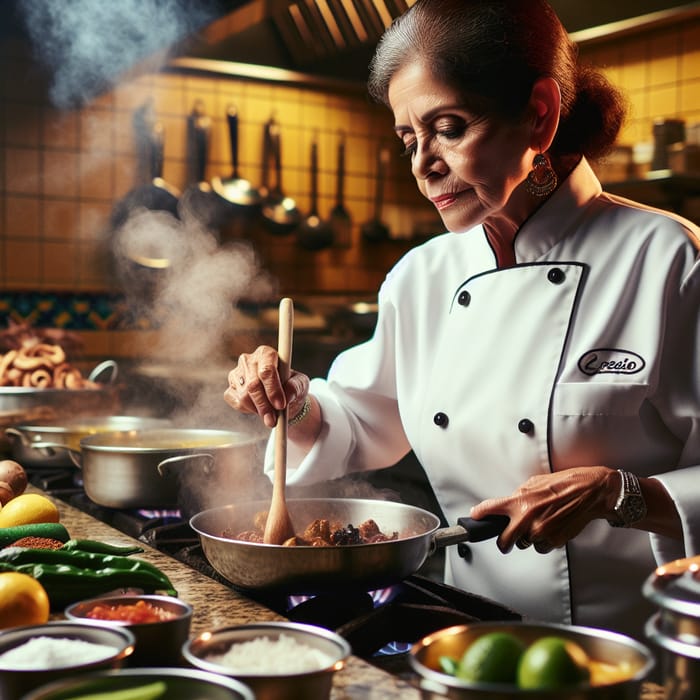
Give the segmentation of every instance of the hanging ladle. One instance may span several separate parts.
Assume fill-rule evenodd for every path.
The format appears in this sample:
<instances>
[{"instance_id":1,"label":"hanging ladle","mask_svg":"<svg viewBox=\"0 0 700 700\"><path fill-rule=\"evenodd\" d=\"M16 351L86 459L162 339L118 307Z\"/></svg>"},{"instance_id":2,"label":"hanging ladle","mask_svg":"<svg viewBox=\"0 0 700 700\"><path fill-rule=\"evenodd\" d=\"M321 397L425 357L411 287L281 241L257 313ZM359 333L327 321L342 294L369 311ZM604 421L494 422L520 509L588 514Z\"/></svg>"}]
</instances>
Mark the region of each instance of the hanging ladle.
<instances>
[{"instance_id":1,"label":"hanging ladle","mask_svg":"<svg viewBox=\"0 0 700 700\"><path fill-rule=\"evenodd\" d=\"M333 242L333 231L329 223L320 217L318 207L318 144L315 137L311 145L310 175L311 179L311 206L308 214L302 221L297 233L297 240L301 248L309 250L319 250L331 246Z\"/></svg>"},{"instance_id":2,"label":"hanging ladle","mask_svg":"<svg viewBox=\"0 0 700 700\"><path fill-rule=\"evenodd\" d=\"M259 190L252 185L250 181L242 177L239 172L238 139L238 113L235 105L229 105L227 112L231 153L232 173L228 178L213 177L211 183L215 192L234 209L236 213L255 213L261 206L262 196Z\"/></svg>"},{"instance_id":3,"label":"hanging ladle","mask_svg":"<svg viewBox=\"0 0 700 700\"><path fill-rule=\"evenodd\" d=\"M341 131L337 154L336 195L336 202L329 215L329 224L333 233L333 244L344 249L352 246L352 218L350 212L345 208L344 199L345 159L345 135Z\"/></svg>"},{"instance_id":4,"label":"hanging ladle","mask_svg":"<svg viewBox=\"0 0 700 700\"><path fill-rule=\"evenodd\" d=\"M287 507L285 495L286 482L287 440L288 418L288 407L284 407L278 414L275 432L273 490L263 538L264 543L271 544L282 544L294 535L294 530ZM293 305L291 298L283 298L279 304L278 361L278 370L281 382L285 384L289 377L292 352L292 341L294 314Z\"/></svg>"},{"instance_id":5,"label":"hanging ladle","mask_svg":"<svg viewBox=\"0 0 700 700\"><path fill-rule=\"evenodd\" d=\"M389 150L381 147L377 153L377 164L374 212L373 217L362 225L361 230L362 237L367 241L372 242L378 242L386 240L390 237L389 228L381 221L384 190L384 181L386 172L386 168L389 160Z\"/></svg>"},{"instance_id":6,"label":"hanging ladle","mask_svg":"<svg viewBox=\"0 0 700 700\"><path fill-rule=\"evenodd\" d=\"M273 160L274 167L275 181L262 204L262 213L265 225L270 233L277 235L284 235L291 234L301 222L302 216L294 199L285 195L282 189L282 171L280 126L274 119L270 119L266 126L266 137L268 141L270 154Z\"/></svg>"}]
</instances>

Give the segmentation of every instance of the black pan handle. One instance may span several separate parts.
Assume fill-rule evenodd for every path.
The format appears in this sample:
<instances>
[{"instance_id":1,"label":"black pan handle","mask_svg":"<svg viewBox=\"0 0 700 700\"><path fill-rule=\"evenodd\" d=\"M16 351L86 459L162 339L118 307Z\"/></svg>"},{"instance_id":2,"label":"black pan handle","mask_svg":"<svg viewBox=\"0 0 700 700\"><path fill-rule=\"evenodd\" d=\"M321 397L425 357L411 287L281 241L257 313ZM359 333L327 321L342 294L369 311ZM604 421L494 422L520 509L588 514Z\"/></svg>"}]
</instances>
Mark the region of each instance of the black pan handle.
<instances>
[{"instance_id":1,"label":"black pan handle","mask_svg":"<svg viewBox=\"0 0 700 700\"><path fill-rule=\"evenodd\" d=\"M164 157L164 126L162 122L156 122L153 127L150 137L150 152L151 178L154 180L163 177Z\"/></svg>"},{"instance_id":2,"label":"black pan handle","mask_svg":"<svg viewBox=\"0 0 700 700\"><path fill-rule=\"evenodd\" d=\"M510 521L510 517L503 515L490 515L478 520L467 517L462 517L458 519L458 525L464 528L468 534L467 541L472 542L477 542L482 541L496 537L501 534Z\"/></svg>"},{"instance_id":3,"label":"black pan handle","mask_svg":"<svg viewBox=\"0 0 700 700\"><path fill-rule=\"evenodd\" d=\"M238 114L236 106L230 105L227 111L227 120L228 124L232 166L232 179L236 180L239 179L238 142Z\"/></svg>"},{"instance_id":4,"label":"black pan handle","mask_svg":"<svg viewBox=\"0 0 700 700\"><path fill-rule=\"evenodd\" d=\"M458 525L439 529L433 535L431 552L440 547L465 542L475 542L482 541L496 537L504 530L510 520L508 516L500 515L490 515L478 520L467 517L458 518Z\"/></svg>"}]
</instances>

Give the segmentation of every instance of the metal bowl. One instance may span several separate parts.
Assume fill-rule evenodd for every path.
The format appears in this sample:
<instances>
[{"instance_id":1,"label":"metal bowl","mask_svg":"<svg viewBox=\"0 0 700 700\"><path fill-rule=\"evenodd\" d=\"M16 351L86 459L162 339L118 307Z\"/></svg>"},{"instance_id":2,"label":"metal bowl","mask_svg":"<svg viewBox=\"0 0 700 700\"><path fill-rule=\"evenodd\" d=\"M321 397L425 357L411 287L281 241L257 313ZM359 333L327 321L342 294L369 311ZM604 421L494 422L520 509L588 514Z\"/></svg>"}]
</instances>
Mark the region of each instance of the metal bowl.
<instances>
[{"instance_id":1,"label":"metal bowl","mask_svg":"<svg viewBox=\"0 0 700 700\"><path fill-rule=\"evenodd\" d=\"M445 628L426 636L411 648L409 662L420 677L420 685L424 700L429 700L447 697L456 700L512 700L517 697L526 700L638 700L641 683L648 676L655 664L654 656L648 648L630 637L605 630L587 627L548 623L506 622L481 622ZM546 635L555 635L570 639L580 645L592 660L617 665L626 664L630 673L624 680L596 686L586 685L554 690L524 690L511 685L472 683L444 673L440 669L439 658L445 656L460 658L471 643L480 636L495 631L512 633L526 644Z\"/></svg>"},{"instance_id":2,"label":"metal bowl","mask_svg":"<svg viewBox=\"0 0 700 700\"><path fill-rule=\"evenodd\" d=\"M69 620L80 621L88 621L114 628L128 629L135 636L135 649L128 661L128 666L161 666L178 665L182 662L181 649L189 634L193 610L189 604L180 599L166 596L142 594L138 595L126 594L123 595L106 596L78 602L67 607L63 613ZM132 606L141 601L173 615L169 619L150 622L134 623L118 620L96 618L91 615L98 606L110 607L123 605Z\"/></svg>"},{"instance_id":3,"label":"metal bowl","mask_svg":"<svg viewBox=\"0 0 700 700\"><path fill-rule=\"evenodd\" d=\"M86 622L64 622L58 621L6 630L0 634L0 697L4 700L18 700L26 693L45 684L71 677L85 672L99 669L120 668L124 662L133 653L135 640L134 635L127 629L111 628ZM10 668L2 659L2 655L38 637L47 637L59 639L79 640L90 643L107 645L113 647L113 652L103 659L91 662L85 662L77 657L74 663L58 668L41 668L37 657L37 668Z\"/></svg>"},{"instance_id":4,"label":"metal bowl","mask_svg":"<svg viewBox=\"0 0 700 700\"><path fill-rule=\"evenodd\" d=\"M145 668L143 669L125 669L118 671L107 671L85 674L79 677L56 682L41 687L26 695L22 700L67 700L78 696L126 691L156 683L162 683L164 687L162 700L236 700L256 700L252 692L243 684L233 679L190 669L174 668Z\"/></svg>"},{"instance_id":5,"label":"metal bowl","mask_svg":"<svg viewBox=\"0 0 700 700\"><path fill-rule=\"evenodd\" d=\"M287 622L266 622L241 625L205 632L190 640L183 647L183 657L193 666L202 670L237 678L252 689L257 700L325 700L330 697L333 674L343 669L351 651L349 644L340 636L326 629L310 625ZM280 670L280 661L273 656L267 656L267 666L258 670L235 669L221 661L208 660L209 656L226 654L232 646L266 638L273 643L278 642L282 637L291 638L297 643L321 653L326 658L315 669L298 672ZM258 659L265 661L266 657L258 655Z\"/></svg>"}]
</instances>

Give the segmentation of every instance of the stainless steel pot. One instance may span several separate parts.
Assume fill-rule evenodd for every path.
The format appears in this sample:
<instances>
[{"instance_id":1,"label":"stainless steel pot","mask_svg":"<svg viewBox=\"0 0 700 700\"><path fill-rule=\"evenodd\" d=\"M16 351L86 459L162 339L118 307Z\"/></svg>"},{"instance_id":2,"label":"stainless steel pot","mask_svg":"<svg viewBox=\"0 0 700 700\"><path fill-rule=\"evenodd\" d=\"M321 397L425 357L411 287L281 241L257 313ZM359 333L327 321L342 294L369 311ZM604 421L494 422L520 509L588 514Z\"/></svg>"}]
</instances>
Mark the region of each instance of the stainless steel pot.
<instances>
[{"instance_id":1,"label":"stainless steel pot","mask_svg":"<svg viewBox=\"0 0 700 700\"><path fill-rule=\"evenodd\" d=\"M398 533L398 539L370 544L325 547L303 546L293 547L255 543L235 539L239 533L251 529L256 515L269 509L269 500L227 505L200 512L190 519L191 526L198 533L205 556L214 568L227 580L242 589L277 589L288 594L316 594L344 589L369 590L386 587L402 580L419 569L427 557L438 547L465 541L477 541L493 537L502 531L508 519L501 517L480 521L462 518L456 526L439 529L440 519L428 510L395 502L366 499L289 499L287 504L296 532L302 532L314 519L323 518L343 525L352 524L356 526L372 518L385 534Z\"/></svg>"},{"instance_id":2,"label":"stainless steel pot","mask_svg":"<svg viewBox=\"0 0 700 700\"><path fill-rule=\"evenodd\" d=\"M648 638L662 650L662 662L664 681L665 700L695 700L700 697L700 556L673 561L656 569L644 583L643 592L646 597L659 607L659 611L648 620L645 631Z\"/></svg>"},{"instance_id":3,"label":"stainless steel pot","mask_svg":"<svg viewBox=\"0 0 700 700\"><path fill-rule=\"evenodd\" d=\"M6 429L5 433L10 439L12 457L25 467L53 467L62 468L73 465L69 450L80 451L80 441L91 435L108 432L142 430L168 427L172 425L171 420L160 418L133 416L107 416L88 416L61 424L55 423L20 425Z\"/></svg>"},{"instance_id":4,"label":"stainless steel pot","mask_svg":"<svg viewBox=\"0 0 700 700\"><path fill-rule=\"evenodd\" d=\"M84 489L88 497L97 504L115 509L180 509L187 513L206 507L210 503L233 502L240 498L249 498L255 483L256 475L261 475L264 443L258 436L233 431L190 428L169 428L139 431L102 433L80 440L80 451L69 452L75 463L82 471ZM180 469L158 469L161 463L175 456L191 456L191 460L184 460ZM202 454L207 455L207 462L203 461Z\"/></svg>"},{"instance_id":5,"label":"stainless steel pot","mask_svg":"<svg viewBox=\"0 0 700 700\"><path fill-rule=\"evenodd\" d=\"M0 387L0 427L14 427L21 424L54 422L64 420L73 420L79 416L117 414L120 410L120 398L116 380L118 369L116 362L112 360L106 360L93 368L88 375L89 380L100 385L96 388L72 389L58 388ZM0 438L0 449L9 450L11 446L3 434Z\"/></svg>"}]
</instances>

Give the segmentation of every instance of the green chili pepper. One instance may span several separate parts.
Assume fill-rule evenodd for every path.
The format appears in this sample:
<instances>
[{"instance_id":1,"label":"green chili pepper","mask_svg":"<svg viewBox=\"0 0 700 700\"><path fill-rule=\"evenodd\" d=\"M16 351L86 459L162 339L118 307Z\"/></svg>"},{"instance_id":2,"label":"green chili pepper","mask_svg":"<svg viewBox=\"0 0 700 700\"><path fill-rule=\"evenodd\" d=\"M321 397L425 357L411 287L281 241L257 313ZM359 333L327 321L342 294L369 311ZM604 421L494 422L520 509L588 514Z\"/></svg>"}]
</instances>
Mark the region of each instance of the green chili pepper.
<instances>
[{"instance_id":1,"label":"green chili pepper","mask_svg":"<svg viewBox=\"0 0 700 700\"><path fill-rule=\"evenodd\" d=\"M107 568L96 570L83 569L63 564L54 565L42 563L16 565L14 570L31 576L41 583L48 595L52 609L60 609L71 603L105 594L119 589L138 588L147 593L163 592L169 595L178 595L170 581L165 582L163 577L155 577L148 571L136 569L132 571Z\"/></svg>"},{"instance_id":2,"label":"green chili pepper","mask_svg":"<svg viewBox=\"0 0 700 700\"><path fill-rule=\"evenodd\" d=\"M168 690L167 684L162 681L157 681L149 684L120 690L96 692L85 695L76 696L74 700L154 700L164 696Z\"/></svg>"},{"instance_id":3,"label":"green chili pepper","mask_svg":"<svg viewBox=\"0 0 700 700\"><path fill-rule=\"evenodd\" d=\"M57 550L38 548L9 547L0 550L0 561L12 564L26 564L43 563L55 565L62 564L95 570L107 567L133 572L135 562L141 570L148 570L155 576L165 576L157 567L145 561L124 556L83 551L78 549L68 550L61 549Z\"/></svg>"},{"instance_id":4,"label":"green chili pepper","mask_svg":"<svg viewBox=\"0 0 700 700\"><path fill-rule=\"evenodd\" d=\"M70 539L63 545L62 550L71 551L79 550L86 552L109 554L124 556L144 552L143 548L136 545L117 545L99 541L83 539Z\"/></svg>"},{"instance_id":5,"label":"green chili pepper","mask_svg":"<svg viewBox=\"0 0 700 700\"><path fill-rule=\"evenodd\" d=\"M178 595L167 575L155 566L142 560L121 556L85 552L78 550L66 551L12 547L0 551L0 571L16 571L30 575L41 583L47 592L52 609L58 609L74 602L124 588L138 588L148 593L161 591L169 595Z\"/></svg>"}]
</instances>

